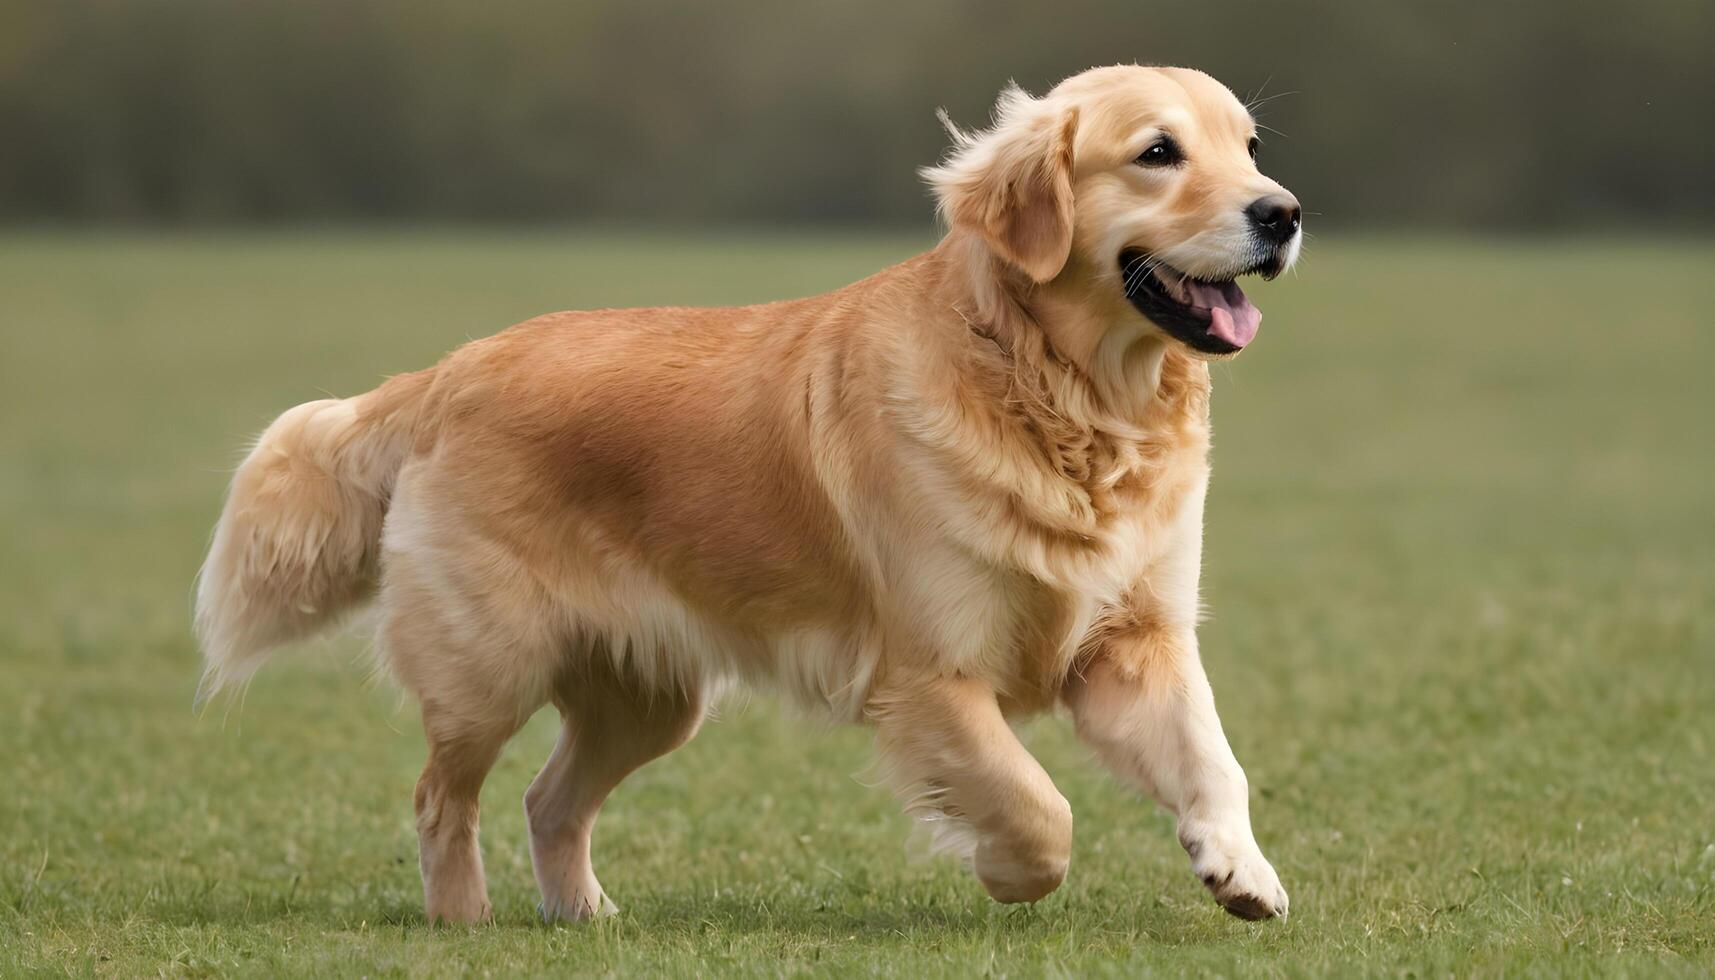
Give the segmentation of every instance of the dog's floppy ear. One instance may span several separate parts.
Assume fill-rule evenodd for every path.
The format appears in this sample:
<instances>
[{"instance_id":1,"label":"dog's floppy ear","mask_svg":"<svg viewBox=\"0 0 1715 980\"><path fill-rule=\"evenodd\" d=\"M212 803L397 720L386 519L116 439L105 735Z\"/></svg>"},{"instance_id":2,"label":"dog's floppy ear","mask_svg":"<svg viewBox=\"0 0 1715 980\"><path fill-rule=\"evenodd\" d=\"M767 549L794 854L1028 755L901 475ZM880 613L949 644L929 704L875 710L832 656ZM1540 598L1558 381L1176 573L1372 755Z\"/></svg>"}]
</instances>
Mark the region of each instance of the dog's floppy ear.
<instances>
[{"instance_id":1,"label":"dog's floppy ear","mask_svg":"<svg viewBox=\"0 0 1715 980\"><path fill-rule=\"evenodd\" d=\"M997 102L993 127L975 134L966 134L941 117L954 141L954 151L944 163L920 172L938 196L940 209L950 224L981 235L995 254L1040 284L1057 277L1069 257L1073 233L1072 150L1078 119L1076 108L1058 109L1012 85L1007 86Z\"/></svg>"}]
</instances>

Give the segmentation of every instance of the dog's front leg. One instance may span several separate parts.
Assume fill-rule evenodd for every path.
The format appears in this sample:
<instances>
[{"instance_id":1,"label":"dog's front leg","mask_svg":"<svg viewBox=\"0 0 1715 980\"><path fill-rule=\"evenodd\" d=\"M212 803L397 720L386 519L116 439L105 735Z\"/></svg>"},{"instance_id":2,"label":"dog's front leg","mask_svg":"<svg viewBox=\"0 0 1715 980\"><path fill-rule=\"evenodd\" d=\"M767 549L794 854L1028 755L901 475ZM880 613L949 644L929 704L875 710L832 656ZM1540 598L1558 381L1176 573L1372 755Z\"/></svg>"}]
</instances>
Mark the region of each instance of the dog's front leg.
<instances>
[{"instance_id":1,"label":"dog's front leg","mask_svg":"<svg viewBox=\"0 0 1715 980\"><path fill-rule=\"evenodd\" d=\"M963 853L991 896L1000 902L1033 902L1056 890L1067 873L1072 835L1072 811L1047 774L1014 735L1003 716L993 690L978 681L957 677L923 677L890 686L870 700L869 711L876 723L882 762L908 811L934 823L942 842Z\"/></svg>"},{"instance_id":2,"label":"dog's front leg","mask_svg":"<svg viewBox=\"0 0 1715 980\"><path fill-rule=\"evenodd\" d=\"M1249 821L1247 780L1224 735L1191 629L1142 628L1114 637L1068 681L1064 694L1082 738L1092 745L1112 769L1147 790L1177 817L1179 840L1189 854L1194 870L1229 912L1246 920L1287 915L1288 898L1275 872L1258 847Z\"/></svg>"}]
</instances>

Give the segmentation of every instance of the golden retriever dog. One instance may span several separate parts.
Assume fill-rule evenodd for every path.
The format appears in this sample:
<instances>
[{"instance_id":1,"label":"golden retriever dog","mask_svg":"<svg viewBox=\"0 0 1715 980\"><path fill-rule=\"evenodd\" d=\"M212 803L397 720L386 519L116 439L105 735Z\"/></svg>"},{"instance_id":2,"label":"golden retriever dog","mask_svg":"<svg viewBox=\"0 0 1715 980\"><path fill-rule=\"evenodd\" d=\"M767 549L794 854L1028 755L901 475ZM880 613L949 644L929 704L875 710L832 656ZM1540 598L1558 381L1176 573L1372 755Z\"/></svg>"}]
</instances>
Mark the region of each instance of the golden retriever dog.
<instances>
[{"instance_id":1,"label":"golden retriever dog","mask_svg":"<svg viewBox=\"0 0 1715 980\"><path fill-rule=\"evenodd\" d=\"M379 656L419 703L429 749L414 797L428 919L468 924L491 916L478 842L478 792L503 746L540 707L552 703L564 721L556 747L523 798L543 916L577 920L614 910L591 868L591 833L604 799L629 773L691 739L718 693L733 682L764 687L838 718L874 726L880 767L901 800L1000 902L1036 902L1067 875L1073 820L1068 803L1010 728L1015 720L1062 706L1105 764L1171 809L1193 869L1227 910L1246 919L1286 915L1289 899L1251 832L1246 778L1227 743L1198 654L1199 570L1209 446L1209 359L1234 355L1256 336L1260 315L1233 280L1285 270L1299 251L1299 204L1255 165L1256 123L1228 88L1196 70L1122 66L1084 71L1039 98L1009 87L985 131L959 132L946 161L925 171L949 230L934 249L828 295L733 309L664 308L547 314L459 348L431 369L394 377L366 395L300 404L269 426L236 474L198 584L196 625L207 660L205 694L243 683L267 653L373 603Z\"/></svg>"}]
</instances>

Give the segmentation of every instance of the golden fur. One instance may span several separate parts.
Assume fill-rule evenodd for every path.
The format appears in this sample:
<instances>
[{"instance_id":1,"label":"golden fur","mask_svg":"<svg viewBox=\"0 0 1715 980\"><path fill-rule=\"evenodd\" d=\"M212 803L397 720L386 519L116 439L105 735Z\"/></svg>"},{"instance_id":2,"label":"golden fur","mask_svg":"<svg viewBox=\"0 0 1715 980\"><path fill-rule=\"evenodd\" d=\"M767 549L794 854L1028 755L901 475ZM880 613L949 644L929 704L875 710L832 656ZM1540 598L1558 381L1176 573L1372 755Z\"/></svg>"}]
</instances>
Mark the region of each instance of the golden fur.
<instances>
[{"instance_id":1,"label":"golden fur","mask_svg":"<svg viewBox=\"0 0 1715 980\"><path fill-rule=\"evenodd\" d=\"M561 312L528 321L355 398L302 404L271 425L237 474L199 585L198 618L211 691L245 680L267 652L374 600L384 661L421 703L430 756L416 795L429 917L473 922L489 915L476 836L478 788L502 745L539 707L552 702L565 718L562 740L525 799L544 914L575 919L612 910L590 867L589 835L602 799L628 772L691 738L718 689L732 681L767 686L840 718L874 724L883 766L911 811L933 819L944 847L964 856L995 899L1030 902L1055 889L1067 871L1072 814L1048 777L1011 734L1006 720L1063 704L1102 756L1174 809L1194 867L1230 910L1252 917L1286 912L1286 895L1250 835L1243 775L1227 748L1196 653L1197 578L1209 435L1207 366L1128 305L1114 256L1141 242L1190 272L1219 265L1244 202L1274 189L1244 152L1253 124L1226 88L1194 71L1116 66L1076 75L1040 99L1009 89L989 130L957 138L949 160L926 171L951 230L935 249L828 295L752 307ZM1167 125L1190 151L1183 173L1165 178L1131 166L1143 135Z\"/></svg>"}]
</instances>

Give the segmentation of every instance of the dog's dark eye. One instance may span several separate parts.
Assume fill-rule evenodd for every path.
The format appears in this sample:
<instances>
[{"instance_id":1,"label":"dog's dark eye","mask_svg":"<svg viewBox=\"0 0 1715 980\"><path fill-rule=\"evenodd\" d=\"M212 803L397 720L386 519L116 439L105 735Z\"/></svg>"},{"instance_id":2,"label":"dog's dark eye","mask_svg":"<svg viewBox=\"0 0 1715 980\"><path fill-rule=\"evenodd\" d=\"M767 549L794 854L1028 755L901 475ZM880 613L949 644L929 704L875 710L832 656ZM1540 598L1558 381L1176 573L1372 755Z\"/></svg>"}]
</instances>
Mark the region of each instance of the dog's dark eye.
<instances>
[{"instance_id":1,"label":"dog's dark eye","mask_svg":"<svg viewBox=\"0 0 1715 980\"><path fill-rule=\"evenodd\" d=\"M1154 167L1174 166L1184 161L1183 155L1171 138L1163 136L1147 148L1136 158L1135 163L1141 166Z\"/></svg>"},{"instance_id":2,"label":"dog's dark eye","mask_svg":"<svg viewBox=\"0 0 1715 980\"><path fill-rule=\"evenodd\" d=\"M1257 159L1258 153L1260 146L1260 139L1254 135L1248 140L1247 149L1250 157L1253 161Z\"/></svg>"}]
</instances>

